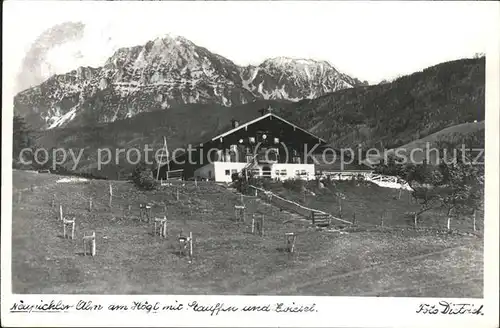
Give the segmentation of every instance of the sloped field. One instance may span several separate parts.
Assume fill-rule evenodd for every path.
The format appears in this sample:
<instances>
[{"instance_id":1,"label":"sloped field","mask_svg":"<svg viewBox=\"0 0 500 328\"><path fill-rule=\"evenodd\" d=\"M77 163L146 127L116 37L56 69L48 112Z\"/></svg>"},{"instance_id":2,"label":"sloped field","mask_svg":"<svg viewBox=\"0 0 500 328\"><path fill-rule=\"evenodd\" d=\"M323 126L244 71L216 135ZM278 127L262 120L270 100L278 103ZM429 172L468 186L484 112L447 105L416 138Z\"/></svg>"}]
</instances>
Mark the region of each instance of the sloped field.
<instances>
[{"instance_id":1,"label":"sloped field","mask_svg":"<svg viewBox=\"0 0 500 328\"><path fill-rule=\"evenodd\" d=\"M262 294L285 295L353 295L473 297L482 297L483 242L479 238L410 231L334 233L314 230L308 222L293 219L287 214L251 198L244 198L250 213L260 212L265 215L264 237L250 234L250 217L244 222L237 222L234 217L234 205L239 203L239 197L220 186L207 183L195 187L192 182L152 192L138 191L132 184L125 182L112 182L113 194L112 208L108 207L109 181L99 181L55 183L55 176L14 171L13 186L37 184L35 190L24 190L21 204L13 197L12 238L12 281L14 293L173 294ZM164 216L166 203L168 226L167 238L153 237L151 223L139 221L139 203L153 202L153 216ZM62 239L62 225L58 218L58 204L62 204L65 215L76 217L76 240ZM192 232L194 239L194 256L192 263L177 253L177 237L181 232L185 234ZM83 256L81 236L95 230L97 242L97 253L95 257ZM298 233L294 254L284 252L284 232ZM93 207L89 212L89 198L92 197Z\"/></svg>"},{"instance_id":2,"label":"sloped field","mask_svg":"<svg viewBox=\"0 0 500 328\"><path fill-rule=\"evenodd\" d=\"M310 208L321 210L348 221L353 221L355 216L358 225L368 227L382 225L382 218L385 227L411 228L415 226L412 212L418 212L420 208L410 197L410 193L404 190L400 193L398 189L385 188L369 182L343 181L335 181L334 184L322 189L317 188L316 182L309 182L306 187L307 193L297 189L286 188L280 183L273 183L266 186L271 191L287 199L298 203ZM443 209L434 209L419 216L418 227L432 229L447 230L447 212ZM452 219L451 224L451 229L469 233L473 233L473 220L471 215L461 215ZM476 233L482 234L484 224L483 211L478 211L476 217ZM337 193L344 194L343 198L340 202ZM340 212L340 203L343 208Z\"/></svg>"}]
</instances>

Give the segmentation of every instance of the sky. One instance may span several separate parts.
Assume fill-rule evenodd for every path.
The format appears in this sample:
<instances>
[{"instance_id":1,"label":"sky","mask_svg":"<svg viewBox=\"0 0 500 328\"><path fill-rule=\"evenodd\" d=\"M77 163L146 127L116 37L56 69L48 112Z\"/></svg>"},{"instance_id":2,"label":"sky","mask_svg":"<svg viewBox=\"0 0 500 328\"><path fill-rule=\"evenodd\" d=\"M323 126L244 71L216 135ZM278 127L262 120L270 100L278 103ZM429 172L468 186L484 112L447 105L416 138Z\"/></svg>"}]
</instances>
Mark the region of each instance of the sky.
<instances>
[{"instance_id":1,"label":"sky","mask_svg":"<svg viewBox=\"0 0 500 328\"><path fill-rule=\"evenodd\" d=\"M370 83L376 83L414 72L439 63L486 52L495 4L486 2L409 2L383 1L361 2L335 1L268 1L250 2L224 1L216 2L194 1L173 2L71 1L9 1L4 3L4 65L6 57L13 75L20 74L23 61L32 48L35 40L48 28L66 22L80 22L84 24L83 34L79 39L54 47L47 52L43 61L47 63L40 74L65 73L79 66L101 66L118 47L141 45L154 38L168 33L183 36L197 44L223 56L239 65L258 64L267 58L280 56L326 60L342 72Z\"/></svg>"}]
</instances>

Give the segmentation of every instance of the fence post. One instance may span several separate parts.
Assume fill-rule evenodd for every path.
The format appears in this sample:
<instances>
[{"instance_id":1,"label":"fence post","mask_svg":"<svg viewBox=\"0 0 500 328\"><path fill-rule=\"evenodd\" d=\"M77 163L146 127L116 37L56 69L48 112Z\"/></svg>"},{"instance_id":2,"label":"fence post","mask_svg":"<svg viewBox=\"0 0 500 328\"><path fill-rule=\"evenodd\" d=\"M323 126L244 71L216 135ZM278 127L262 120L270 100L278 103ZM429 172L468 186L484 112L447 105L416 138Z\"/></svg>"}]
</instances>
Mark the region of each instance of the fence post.
<instances>
[{"instance_id":1,"label":"fence post","mask_svg":"<svg viewBox=\"0 0 500 328\"><path fill-rule=\"evenodd\" d=\"M447 215L447 230L450 230L451 226L451 221L452 209L449 209Z\"/></svg>"},{"instance_id":2,"label":"fence post","mask_svg":"<svg viewBox=\"0 0 500 328\"><path fill-rule=\"evenodd\" d=\"M189 247L190 247L189 250L189 255L191 259L193 256L193 241L192 232L190 232L189 235L189 244L190 242Z\"/></svg>"},{"instance_id":3,"label":"fence post","mask_svg":"<svg viewBox=\"0 0 500 328\"><path fill-rule=\"evenodd\" d=\"M356 215L354 211L353 214L353 219L352 224L355 225L356 223Z\"/></svg>"},{"instance_id":4,"label":"fence post","mask_svg":"<svg viewBox=\"0 0 500 328\"><path fill-rule=\"evenodd\" d=\"M415 211L414 218L414 228L417 229L417 221L418 215Z\"/></svg>"},{"instance_id":5,"label":"fence post","mask_svg":"<svg viewBox=\"0 0 500 328\"><path fill-rule=\"evenodd\" d=\"M402 189L402 188L399 189L398 200L401 199Z\"/></svg>"},{"instance_id":6,"label":"fence post","mask_svg":"<svg viewBox=\"0 0 500 328\"><path fill-rule=\"evenodd\" d=\"M66 227L67 225L71 225L71 239L74 239L75 226L75 222L76 218L71 219L73 220L63 220L63 238L67 239L66 238L67 234Z\"/></svg>"},{"instance_id":7,"label":"fence post","mask_svg":"<svg viewBox=\"0 0 500 328\"><path fill-rule=\"evenodd\" d=\"M92 246L92 256L95 256L96 254L96 245L95 232L93 233Z\"/></svg>"},{"instance_id":8,"label":"fence post","mask_svg":"<svg viewBox=\"0 0 500 328\"><path fill-rule=\"evenodd\" d=\"M294 233L285 233L285 245L286 249L289 253L293 253L294 251L294 246L296 238L296 234Z\"/></svg>"},{"instance_id":9,"label":"fence post","mask_svg":"<svg viewBox=\"0 0 500 328\"><path fill-rule=\"evenodd\" d=\"M473 216L473 231L476 231L476 209L474 209Z\"/></svg>"},{"instance_id":10,"label":"fence post","mask_svg":"<svg viewBox=\"0 0 500 328\"><path fill-rule=\"evenodd\" d=\"M343 198L339 197L339 217L342 218L342 199Z\"/></svg>"},{"instance_id":11,"label":"fence post","mask_svg":"<svg viewBox=\"0 0 500 328\"><path fill-rule=\"evenodd\" d=\"M95 230L90 236L86 236L84 235L82 241L83 239L83 251L85 256L87 254L86 249L88 247L85 245L90 243L89 248L92 257L96 255L96 243Z\"/></svg>"},{"instance_id":12,"label":"fence post","mask_svg":"<svg viewBox=\"0 0 500 328\"><path fill-rule=\"evenodd\" d=\"M63 221L63 212L62 205L60 205L60 212L59 210L60 214L60 220Z\"/></svg>"},{"instance_id":13,"label":"fence post","mask_svg":"<svg viewBox=\"0 0 500 328\"><path fill-rule=\"evenodd\" d=\"M113 195L112 186L110 182L109 187L109 206L111 209L112 205L112 199Z\"/></svg>"},{"instance_id":14,"label":"fence post","mask_svg":"<svg viewBox=\"0 0 500 328\"><path fill-rule=\"evenodd\" d=\"M146 216L148 224L149 222L152 218L152 206L148 204L146 204Z\"/></svg>"},{"instance_id":15,"label":"fence post","mask_svg":"<svg viewBox=\"0 0 500 328\"><path fill-rule=\"evenodd\" d=\"M89 201L89 212L93 211L92 210L92 198L90 198Z\"/></svg>"}]
</instances>

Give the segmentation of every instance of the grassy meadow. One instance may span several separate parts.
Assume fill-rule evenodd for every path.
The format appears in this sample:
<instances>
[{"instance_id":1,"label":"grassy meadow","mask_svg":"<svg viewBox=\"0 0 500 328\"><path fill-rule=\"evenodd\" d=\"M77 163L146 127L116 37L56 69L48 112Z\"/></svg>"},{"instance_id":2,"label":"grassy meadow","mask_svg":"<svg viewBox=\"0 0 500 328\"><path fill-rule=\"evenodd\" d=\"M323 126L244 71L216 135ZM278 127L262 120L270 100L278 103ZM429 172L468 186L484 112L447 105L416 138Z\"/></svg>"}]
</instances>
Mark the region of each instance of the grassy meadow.
<instances>
[{"instance_id":1,"label":"grassy meadow","mask_svg":"<svg viewBox=\"0 0 500 328\"><path fill-rule=\"evenodd\" d=\"M200 183L197 188L192 181L152 191L140 191L128 182L111 181L113 192L112 207L108 206L110 181L99 180L57 183L61 176L13 171L12 246L12 287L14 293L163 294L311 295L332 296L483 297L483 242L481 237L443 234L407 229L380 231L355 231L343 233L316 230L309 222L296 219L290 213L282 212L255 198L244 198L249 213L262 213L265 219L263 236L250 234L250 214L245 222L235 221L234 206L239 203L239 197L225 188L211 183ZM357 203L366 207L364 214L359 213L359 220L368 220L370 211L376 216L383 194L387 203L409 211L405 198L393 200L394 190L382 188L365 193L374 197L369 203L360 198ZM166 214L168 220L167 239L152 235L152 224L139 220L139 203L153 203L153 216L162 218ZM194 254L192 262L177 253L177 235L193 233ZM64 215L77 218L75 240L62 238L62 224L59 218L59 203L63 206ZM83 256L82 235L96 232L97 253L95 257ZM298 233L294 254L285 252L284 232ZM349 199L358 197L345 190ZM89 198L94 207L89 211Z\"/></svg>"},{"instance_id":2,"label":"grassy meadow","mask_svg":"<svg viewBox=\"0 0 500 328\"><path fill-rule=\"evenodd\" d=\"M321 210L348 221L353 221L354 215L359 226L377 226L382 225L382 217L384 226L405 228L414 227L414 216L410 213L419 211L420 207L412 198L409 191L387 188L382 187L370 182L364 182L344 180L345 181L335 181L324 188L318 188L317 182L311 181L305 185L306 193L301 190L300 184L293 184L287 188L281 183L268 183L265 188L287 199L310 208ZM433 209L420 215L417 223L419 228L427 228L441 230L447 230L447 214L445 209ZM451 230L474 233L473 222L472 215L461 215L453 217L451 223ZM481 235L483 230L483 211L478 211L476 217L476 234ZM337 193L343 193L344 197L340 202Z\"/></svg>"}]
</instances>

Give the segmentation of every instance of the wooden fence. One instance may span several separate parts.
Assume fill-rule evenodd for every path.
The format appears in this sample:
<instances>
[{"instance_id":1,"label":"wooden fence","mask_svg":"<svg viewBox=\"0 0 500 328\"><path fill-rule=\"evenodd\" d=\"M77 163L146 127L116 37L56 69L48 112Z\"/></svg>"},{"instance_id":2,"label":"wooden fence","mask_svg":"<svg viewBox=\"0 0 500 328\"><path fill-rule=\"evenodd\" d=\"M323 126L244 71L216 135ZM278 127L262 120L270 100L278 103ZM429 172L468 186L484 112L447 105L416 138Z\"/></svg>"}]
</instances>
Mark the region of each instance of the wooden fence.
<instances>
[{"instance_id":1,"label":"wooden fence","mask_svg":"<svg viewBox=\"0 0 500 328\"><path fill-rule=\"evenodd\" d=\"M348 180L357 178L361 178L360 177L366 181L372 182L382 187L394 188L399 189L411 190L411 188L406 181L403 181L397 177L393 176L384 175L375 173L373 171L355 170L350 171L324 171L321 173L321 177L328 177L333 180Z\"/></svg>"},{"instance_id":2,"label":"wooden fence","mask_svg":"<svg viewBox=\"0 0 500 328\"><path fill-rule=\"evenodd\" d=\"M183 177L183 169L179 169L177 170L167 171L166 174L166 179L169 180L171 179L176 180L181 180Z\"/></svg>"},{"instance_id":3,"label":"wooden fence","mask_svg":"<svg viewBox=\"0 0 500 328\"><path fill-rule=\"evenodd\" d=\"M257 194L260 198L265 200L281 209L289 211L300 215L307 219L312 219L312 212L320 213L328 215L332 218L332 223L335 224L335 222L345 224L351 225L353 223L336 217L326 212L320 210L309 208L295 202L286 199L270 191L260 188L253 186L249 186L253 189L256 190Z\"/></svg>"}]
</instances>

